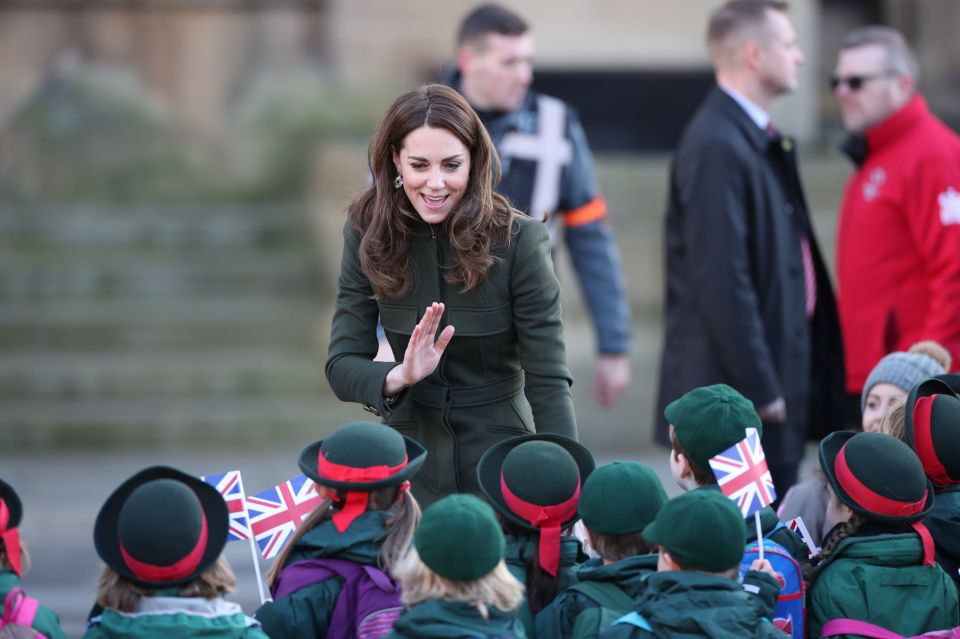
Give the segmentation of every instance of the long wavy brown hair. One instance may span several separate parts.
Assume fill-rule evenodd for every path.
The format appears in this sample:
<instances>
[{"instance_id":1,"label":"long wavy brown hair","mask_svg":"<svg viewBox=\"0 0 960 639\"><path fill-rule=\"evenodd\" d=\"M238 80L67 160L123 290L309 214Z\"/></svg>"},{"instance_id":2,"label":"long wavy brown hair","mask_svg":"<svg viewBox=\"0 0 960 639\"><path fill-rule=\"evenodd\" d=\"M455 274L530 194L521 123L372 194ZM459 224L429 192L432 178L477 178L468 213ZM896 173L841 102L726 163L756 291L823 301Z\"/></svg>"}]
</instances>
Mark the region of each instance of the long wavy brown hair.
<instances>
[{"instance_id":1,"label":"long wavy brown hair","mask_svg":"<svg viewBox=\"0 0 960 639\"><path fill-rule=\"evenodd\" d=\"M444 274L447 282L461 284L464 290L470 290L483 282L499 251L509 245L511 224L515 212L504 197L493 191L501 176L500 162L494 146L483 124L464 98L449 87L434 84L420 87L397 98L379 124L369 149L368 160L373 182L349 205L348 215L351 225L362 237L359 248L360 265L378 297L401 297L409 293L413 285L414 271L409 252L410 238L417 225L423 223L403 189L394 188L393 183L396 173L393 156L400 151L408 134L423 126L444 129L458 138L470 152L471 165L468 184L462 199L441 226L441 234L449 240L457 263Z\"/></svg>"}]
</instances>

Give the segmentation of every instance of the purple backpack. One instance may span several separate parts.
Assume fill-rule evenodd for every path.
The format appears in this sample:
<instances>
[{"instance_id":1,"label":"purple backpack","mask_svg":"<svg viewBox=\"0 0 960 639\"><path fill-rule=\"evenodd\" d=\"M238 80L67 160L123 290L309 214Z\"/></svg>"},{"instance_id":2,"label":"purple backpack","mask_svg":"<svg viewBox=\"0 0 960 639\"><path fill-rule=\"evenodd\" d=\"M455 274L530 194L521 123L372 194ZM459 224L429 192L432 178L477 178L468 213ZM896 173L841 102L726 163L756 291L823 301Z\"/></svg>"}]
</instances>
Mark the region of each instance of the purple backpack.
<instances>
[{"instance_id":1,"label":"purple backpack","mask_svg":"<svg viewBox=\"0 0 960 639\"><path fill-rule=\"evenodd\" d=\"M331 639L380 639L390 632L394 623L404 610L400 597L400 588L389 575L374 566L359 564L352 561L328 558L305 560L285 566L270 591L275 599L288 595L308 586L338 577L343 579L343 585L334 607L327 637Z\"/></svg>"},{"instance_id":2,"label":"purple backpack","mask_svg":"<svg viewBox=\"0 0 960 639\"><path fill-rule=\"evenodd\" d=\"M867 622L851 619L844 618L829 620L822 628L821 637L830 637L849 634L876 639L960 639L960 627L949 629L929 632L908 638L899 634Z\"/></svg>"},{"instance_id":3,"label":"purple backpack","mask_svg":"<svg viewBox=\"0 0 960 639\"><path fill-rule=\"evenodd\" d=\"M0 618L0 639L47 639L31 627L39 606L37 600L27 596L21 588L14 588L7 595L4 602L2 614Z\"/></svg>"}]
</instances>

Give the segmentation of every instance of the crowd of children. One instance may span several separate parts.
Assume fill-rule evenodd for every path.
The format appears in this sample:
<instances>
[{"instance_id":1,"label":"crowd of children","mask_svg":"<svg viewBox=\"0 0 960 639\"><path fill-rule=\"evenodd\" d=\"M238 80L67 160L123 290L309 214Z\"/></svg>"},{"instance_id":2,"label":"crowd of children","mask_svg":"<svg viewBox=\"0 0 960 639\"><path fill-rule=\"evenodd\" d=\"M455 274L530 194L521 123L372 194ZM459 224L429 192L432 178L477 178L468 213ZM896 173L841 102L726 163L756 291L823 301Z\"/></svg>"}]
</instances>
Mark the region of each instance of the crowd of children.
<instances>
[{"instance_id":1,"label":"crowd of children","mask_svg":"<svg viewBox=\"0 0 960 639\"><path fill-rule=\"evenodd\" d=\"M593 456L581 445L560 435L530 434L503 441L486 451L476 469L481 496L451 494L422 511L408 487L427 457L423 446L384 424L354 422L302 450L298 466L316 485L321 501L301 523L267 575L272 598L250 616L223 597L234 588L234 576L222 555L230 514L216 488L176 469L158 466L145 469L122 483L105 501L94 525L95 549L104 563L84 638L226 637L409 639L482 637L558 639L660 637L907 637L960 625L960 377L941 374L948 367L925 352L891 354L879 364L863 397L888 409L861 432L834 432L819 444L820 477L790 493L778 516L769 506L746 522L740 508L720 491L709 460L763 427L751 403L729 386L696 388L668 406L671 476L684 492L670 501L656 473L642 464L620 460L595 469ZM19 585L30 558L18 531L24 509L14 488L0 480L0 596L5 600L0 637L63 637L56 614L29 597ZM783 522L788 506L816 523L816 553ZM791 565L800 574L798 591L789 595ZM753 558L759 544L768 557ZM585 534L572 534L579 520ZM800 612L783 613L788 604Z\"/></svg>"}]
</instances>

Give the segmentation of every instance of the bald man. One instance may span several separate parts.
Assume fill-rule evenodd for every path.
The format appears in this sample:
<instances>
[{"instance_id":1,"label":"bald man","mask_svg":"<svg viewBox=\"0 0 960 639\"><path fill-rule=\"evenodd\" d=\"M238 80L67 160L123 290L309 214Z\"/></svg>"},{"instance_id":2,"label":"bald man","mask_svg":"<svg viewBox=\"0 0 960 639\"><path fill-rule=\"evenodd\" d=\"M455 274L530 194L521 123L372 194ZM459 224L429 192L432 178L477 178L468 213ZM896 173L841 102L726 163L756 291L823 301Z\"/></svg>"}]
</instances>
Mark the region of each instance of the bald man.
<instances>
[{"instance_id":1,"label":"bald man","mask_svg":"<svg viewBox=\"0 0 960 639\"><path fill-rule=\"evenodd\" d=\"M658 400L658 440L668 444L663 408L692 388L726 382L752 401L763 422L763 444L778 494L783 495L796 480L810 421L822 422L843 400L841 345L833 293L811 226L797 168L794 141L778 135L767 112L774 100L797 89L797 70L805 62L785 3L771 0L733 0L716 9L710 19L706 41L717 82L685 130L672 163L666 227L666 318Z\"/></svg>"}]
</instances>

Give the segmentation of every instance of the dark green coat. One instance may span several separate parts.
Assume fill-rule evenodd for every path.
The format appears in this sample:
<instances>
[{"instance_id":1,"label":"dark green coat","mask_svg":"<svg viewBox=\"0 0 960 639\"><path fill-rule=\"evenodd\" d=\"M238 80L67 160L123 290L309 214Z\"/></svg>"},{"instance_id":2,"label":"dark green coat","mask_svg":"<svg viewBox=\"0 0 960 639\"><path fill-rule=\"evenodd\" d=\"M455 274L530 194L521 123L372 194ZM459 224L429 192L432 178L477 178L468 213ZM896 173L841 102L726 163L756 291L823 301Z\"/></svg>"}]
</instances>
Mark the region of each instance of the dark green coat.
<instances>
[{"instance_id":1,"label":"dark green coat","mask_svg":"<svg viewBox=\"0 0 960 639\"><path fill-rule=\"evenodd\" d=\"M501 639L526 639L523 627L514 612L505 613L493 607L488 607L488 619L484 620L479 611L474 605L462 602L444 601L429 601L417 605L406 611L395 623L392 632L383 639L424 639L441 638L456 639L478 637L487 637Z\"/></svg>"},{"instance_id":2,"label":"dark green coat","mask_svg":"<svg viewBox=\"0 0 960 639\"><path fill-rule=\"evenodd\" d=\"M954 627L960 623L957 591L950 579L938 566L922 565L922 543L918 534L910 532L851 537L842 541L832 553L817 568L816 579L809 591L807 611L810 637L819 637L824 622L836 618L849 618L863 620L904 635L910 636L933 630Z\"/></svg>"},{"instance_id":3,"label":"dark green coat","mask_svg":"<svg viewBox=\"0 0 960 639\"><path fill-rule=\"evenodd\" d=\"M929 514L925 518L923 522L931 533L936 545L936 557L939 564L960 589L960 575L958 571L960 567L960 486L953 486L936 493L935 503Z\"/></svg>"},{"instance_id":4,"label":"dark green coat","mask_svg":"<svg viewBox=\"0 0 960 639\"><path fill-rule=\"evenodd\" d=\"M645 587L643 578L657 571L658 554L652 554L630 557L605 566L601 559L592 559L580 567L576 574L578 582L595 582L612 583L620 588L630 597L636 599ZM591 599L575 590L566 589L546 608L540 611L535 620L537 636L543 638L570 638L576 618L585 611L599 605Z\"/></svg>"},{"instance_id":5,"label":"dark green coat","mask_svg":"<svg viewBox=\"0 0 960 639\"><path fill-rule=\"evenodd\" d=\"M658 572L646 578L647 586L638 599L635 611L644 618L651 630L645 630L627 623L618 623L600 634L600 639L639 639L648 637L687 639L739 639L756 638L785 639L785 635L764 616L769 608L769 602L775 599L779 591L779 584L771 576L755 572L749 573L753 584L762 584L767 592L757 596L746 592L736 580L695 572Z\"/></svg>"},{"instance_id":6,"label":"dark green coat","mask_svg":"<svg viewBox=\"0 0 960 639\"><path fill-rule=\"evenodd\" d=\"M535 431L577 437L570 387L572 381L565 362L559 286L551 260L549 239L543 223L519 215L514 222L511 245L499 254L484 283L467 292L444 279L444 272L455 263L444 227L417 221L409 245L416 281L407 297L375 300L372 287L360 267L357 255L360 237L347 223L344 229L344 248L326 370L331 387L339 399L368 405L382 416L384 422L423 444L430 454L414 482L415 494L425 505L452 492L479 492L475 472L478 458L492 445L507 438ZM372 361L378 349L376 329L378 314L396 359L402 359L411 332L429 304L442 301L447 307L441 325L452 324L457 331L434 373L402 393L391 406L384 401L383 386L387 374L397 364Z\"/></svg>"},{"instance_id":7,"label":"dark green coat","mask_svg":"<svg viewBox=\"0 0 960 639\"><path fill-rule=\"evenodd\" d=\"M538 536L519 537L508 534L506 538L505 560L508 570L527 590L527 557L538 557ZM570 586L577 583L577 573L580 564L587 559L579 540L574 537L565 536L561 538L559 567L558 568L558 593L562 593ZM533 639L537 636L533 615L525 598L518 610L518 616L523 624L528 638ZM552 639L544 635L542 639Z\"/></svg>"},{"instance_id":8,"label":"dark green coat","mask_svg":"<svg viewBox=\"0 0 960 639\"><path fill-rule=\"evenodd\" d=\"M50 639L65 639L65 635L61 629L59 617L51 610L43 605L39 605L36 615L32 624L33 628ZM15 588L20 587L20 579L14 572L5 570L0 570L0 606L2 606L9 592Z\"/></svg>"},{"instance_id":9,"label":"dark green coat","mask_svg":"<svg viewBox=\"0 0 960 639\"><path fill-rule=\"evenodd\" d=\"M304 588L272 602L265 603L254 613L254 617L261 623L265 632L273 638L310 639L326 636L333 610L342 586L341 578L333 578ZM338 533L331 520L325 521L306 533L296 542L284 565L307 559L330 558L343 559L367 565L376 565L386 532L384 525L386 513L378 511L365 513L359 516L344 533Z\"/></svg>"}]
</instances>

